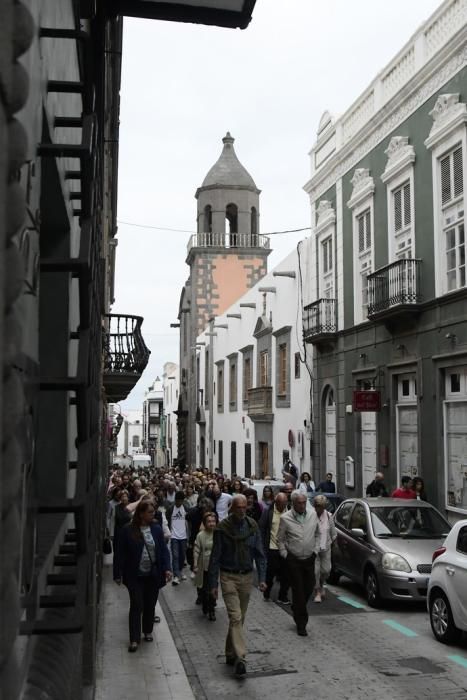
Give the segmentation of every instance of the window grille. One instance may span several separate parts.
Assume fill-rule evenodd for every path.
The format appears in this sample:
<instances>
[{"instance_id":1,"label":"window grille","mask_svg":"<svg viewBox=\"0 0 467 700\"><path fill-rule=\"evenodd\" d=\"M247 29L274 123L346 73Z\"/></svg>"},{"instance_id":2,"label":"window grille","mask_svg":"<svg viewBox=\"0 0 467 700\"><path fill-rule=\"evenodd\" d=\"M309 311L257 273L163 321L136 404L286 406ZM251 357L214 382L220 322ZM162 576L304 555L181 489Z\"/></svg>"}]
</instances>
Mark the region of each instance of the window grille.
<instances>
[{"instance_id":1,"label":"window grille","mask_svg":"<svg viewBox=\"0 0 467 700\"><path fill-rule=\"evenodd\" d=\"M370 208L357 217L358 226L358 230L359 252L361 253L367 250L371 247L371 233L370 212Z\"/></svg>"},{"instance_id":2,"label":"window grille","mask_svg":"<svg viewBox=\"0 0 467 700\"><path fill-rule=\"evenodd\" d=\"M459 146L450 153L443 157L440 161L441 193L441 200L443 205L448 203L453 199L463 194L463 161L462 146Z\"/></svg>"}]
</instances>

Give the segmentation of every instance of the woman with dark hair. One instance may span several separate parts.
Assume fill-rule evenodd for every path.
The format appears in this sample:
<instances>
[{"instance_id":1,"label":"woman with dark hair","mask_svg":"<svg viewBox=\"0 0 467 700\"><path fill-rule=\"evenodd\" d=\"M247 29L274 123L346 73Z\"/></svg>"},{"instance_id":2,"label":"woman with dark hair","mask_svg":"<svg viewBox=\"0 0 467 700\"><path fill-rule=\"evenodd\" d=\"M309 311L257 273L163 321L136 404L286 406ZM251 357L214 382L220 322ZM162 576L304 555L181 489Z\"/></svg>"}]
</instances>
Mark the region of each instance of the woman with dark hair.
<instances>
[{"instance_id":1,"label":"woman with dark hair","mask_svg":"<svg viewBox=\"0 0 467 700\"><path fill-rule=\"evenodd\" d=\"M130 599L129 622L129 632L130 642L128 652L135 652L141 640L141 627L146 642L153 642L153 635L154 613L159 591L171 578L170 559L162 529L158 523L154 521L155 509L152 501L141 501L135 509L132 522L126 525L121 532L119 552L123 583L127 587Z\"/></svg>"},{"instance_id":2,"label":"woman with dark hair","mask_svg":"<svg viewBox=\"0 0 467 700\"><path fill-rule=\"evenodd\" d=\"M417 500L421 500L426 501L428 500L426 496L424 482L422 478L417 476L413 478L412 483L412 488L414 492L415 490Z\"/></svg>"},{"instance_id":3,"label":"woman with dark hair","mask_svg":"<svg viewBox=\"0 0 467 700\"><path fill-rule=\"evenodd\" d=\"M255 489L251 488L246 488L243 494L247 500L247 507L246 514L251 518L258 522L261 516L262 512L262 508L258 501L258 495Z\"/></svg>"},{"instance_id":4,"label":"woman with dark hair","mask_svg":"<svg viewBox=\"0 0 467 700\"><path fill-rule=\"evenodd\" d=\"M262 499L262 503L264 507L268 507L274 503L274 493L272 487L268 485L267 485L263 487Z\"/></svg>"},{"instance_id":5,"label":"woman with dark hair","mask_svg":"<svg viewBox=\"0 0 467 700\"><path fill-rule=\"evenodd\" d=\"M315 484L311 478L311 475L307 472L303 472L300 477L300 483L298 489L302 493L308 497L314 493L316 489Z\"/></svg>"},{"instance_id":6,"label":"woman with dark hair","mask_svg":"<svg viewBox=\"0 0 467 700\"><path fill-rule=\"evenodd\" d=\"M231 489L231 493L233 496L238 495L242 495L244 492L244 486L242 482L239 478L235 478L232 482Z\"/></svg>"}]
</instances>

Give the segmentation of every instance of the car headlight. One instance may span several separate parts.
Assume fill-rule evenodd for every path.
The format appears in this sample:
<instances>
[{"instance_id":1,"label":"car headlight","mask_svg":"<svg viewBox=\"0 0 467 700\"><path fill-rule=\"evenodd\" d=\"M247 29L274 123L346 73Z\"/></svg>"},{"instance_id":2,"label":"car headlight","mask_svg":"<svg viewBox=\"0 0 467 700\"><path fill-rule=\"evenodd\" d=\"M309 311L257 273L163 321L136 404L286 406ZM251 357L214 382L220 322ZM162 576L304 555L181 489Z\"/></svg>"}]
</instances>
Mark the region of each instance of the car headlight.
<instances>
[{"instance_id":1,"label":"car headlight","mask_svg":"<svg viewBox=\"0 0 467 700\"><path fill-rule=\"evenodd\" d=\"M393 570L396 571L411 572L411 568L408 562L401 556L395 553L385 553L382 558L382 565L383 569Z\"/></svg>"}]
</instances>

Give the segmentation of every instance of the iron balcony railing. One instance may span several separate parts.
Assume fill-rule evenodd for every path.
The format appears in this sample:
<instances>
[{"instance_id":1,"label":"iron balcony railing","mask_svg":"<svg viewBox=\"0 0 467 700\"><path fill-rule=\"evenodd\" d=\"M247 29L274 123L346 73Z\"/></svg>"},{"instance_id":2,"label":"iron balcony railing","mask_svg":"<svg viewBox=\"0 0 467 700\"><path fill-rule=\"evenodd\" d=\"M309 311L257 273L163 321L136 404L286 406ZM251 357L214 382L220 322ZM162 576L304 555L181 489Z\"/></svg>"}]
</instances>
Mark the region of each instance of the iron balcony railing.
<instances>
[{"instance_id":1,"label":"iron balcony railing","mask_svg":"<svg viewBox=\"0 0 467 700\"><path fill-rule=\"evenodd\" d=\"M305 341L320 337L331 336L337 332L336 313L336 300L332 298L322 298L314 302L305 306L303 310L303 332Z\"/></svg>"},{"instance_id":2,"label":"iron balcony railing","mask_svg":"<svg viewBox=\"0 0 467 700\"><path fill-rule=\"evenodd\" d=\"M272 386L259 386L261 387L250 388L248 391L248 415L251 416L272 414Z\"/></svg>"},{"instance_id":3,"label":"iron balcony railing","mask_svg":"<svg viewBox=\"0 0 467 700\"><path fill-rule=\"evenodd\" d=\"M261 234L239 233L206 233L200 233L194 234L190 237L187 248L188 254L192 248L202 247L203 248L234 248L238 247L247 248L258 248L269 249L270 242L268 237Z\"/></svg>"},{"instance_id":4,"label":"iron balcony railing","mask_svg":"<svg viewBox=\"0 0 467 700\"><path fill-rule=\"evenodd\" d=\"M143 317L118 314L106 314L106 327L104 343L104 384L109 401L119 401L124 399L135 385L146 367L151 353L145 344L141 331Z\"/></svg>"},{"instance_id":5,"label":"iron balcony railing","mask_svg":"<svg viewBox=\"0 0 467 700\"><path fill-rule=\"evenodd\" d=\"M398 260L379 269L368 276L368 318L384 312L397 309L397 307L416 306L421 302L420 287L420 279L421 259L407 259Z\"/></svg>"}]
</instances>

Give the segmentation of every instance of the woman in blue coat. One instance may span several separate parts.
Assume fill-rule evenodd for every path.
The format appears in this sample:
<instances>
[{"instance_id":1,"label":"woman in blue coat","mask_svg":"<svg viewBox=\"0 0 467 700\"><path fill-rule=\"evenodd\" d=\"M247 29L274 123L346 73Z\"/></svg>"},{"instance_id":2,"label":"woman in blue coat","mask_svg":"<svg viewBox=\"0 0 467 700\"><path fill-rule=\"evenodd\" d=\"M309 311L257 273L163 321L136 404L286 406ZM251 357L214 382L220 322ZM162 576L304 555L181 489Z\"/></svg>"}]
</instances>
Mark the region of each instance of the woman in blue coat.
<instances>
[{"instance_id":1,"label":"woman in blue coat","mask_svg":"<svg viewBox=\"0 0 467 700\"><path fill-rule=\"evenodd\" d=\"M155 510L152 502L142 501L138 505L134 513L132 522L126 525L122 530L119 542L120 563L123 583L127 587L130 599L129 622L129 633L130 639L129 652L135 652L141 640L141 630L145 641L149 642L153 641L152 635L154 620L154 613L159 591L172 578L169 554L160 525L154 521Z\"/></svg>"}]
</instances>

